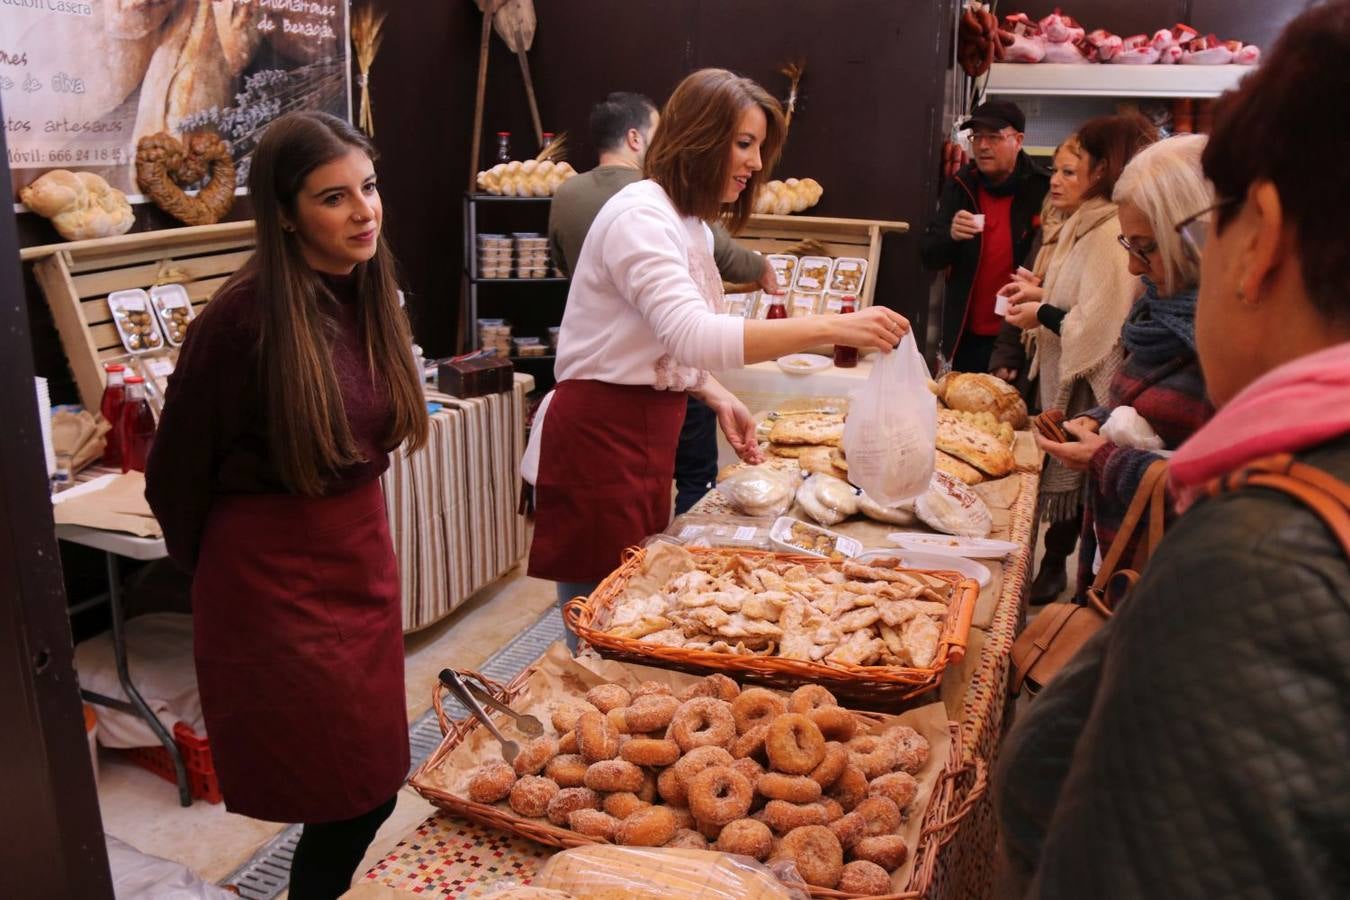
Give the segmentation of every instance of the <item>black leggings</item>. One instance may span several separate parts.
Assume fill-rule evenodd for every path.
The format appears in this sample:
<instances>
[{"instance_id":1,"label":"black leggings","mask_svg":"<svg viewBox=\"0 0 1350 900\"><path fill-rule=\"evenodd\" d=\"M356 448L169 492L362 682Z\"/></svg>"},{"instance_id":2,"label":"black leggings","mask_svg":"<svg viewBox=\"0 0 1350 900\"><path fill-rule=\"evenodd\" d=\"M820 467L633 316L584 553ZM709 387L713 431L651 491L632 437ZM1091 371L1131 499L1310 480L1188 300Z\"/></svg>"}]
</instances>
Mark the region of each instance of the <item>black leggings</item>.
<instances>
[{"instance_id":1,"label":"black leggings","mask_svg":"<svg viewBox=\"0 0 1350 900\"><path fill-rule=\"evenodd\" d=\"M289 897L293 900L334 900L349 890L356 869L379 828L395 808L397 796L368 812L350 819L321 823L305 824L295 850L291 867Z\"/></svg>"}]
</instances>

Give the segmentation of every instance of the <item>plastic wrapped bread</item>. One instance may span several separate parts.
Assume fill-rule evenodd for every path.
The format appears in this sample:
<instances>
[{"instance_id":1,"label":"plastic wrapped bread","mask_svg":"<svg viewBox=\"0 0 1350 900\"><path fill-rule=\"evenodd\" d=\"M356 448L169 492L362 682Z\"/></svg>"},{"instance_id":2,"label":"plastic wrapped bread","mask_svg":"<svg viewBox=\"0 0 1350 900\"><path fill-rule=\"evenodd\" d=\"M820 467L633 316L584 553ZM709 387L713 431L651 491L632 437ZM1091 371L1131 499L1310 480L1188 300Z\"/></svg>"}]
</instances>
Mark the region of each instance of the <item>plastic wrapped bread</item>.
<instances>
[{"instance_id":1,"label":"plastic wrapped bread","mask_svg":"<svg viewBox=\"0 0 1350 900\"><path fill-rule=\"evenodd\" d=\"M624 847L598 844L566 850L553 856L532 880L532 886L562 891L592 900L774 900L806 900L805 894L782 883L767 868L748 857L710 851L669 848Z\"/></svg>"}]
</instances>

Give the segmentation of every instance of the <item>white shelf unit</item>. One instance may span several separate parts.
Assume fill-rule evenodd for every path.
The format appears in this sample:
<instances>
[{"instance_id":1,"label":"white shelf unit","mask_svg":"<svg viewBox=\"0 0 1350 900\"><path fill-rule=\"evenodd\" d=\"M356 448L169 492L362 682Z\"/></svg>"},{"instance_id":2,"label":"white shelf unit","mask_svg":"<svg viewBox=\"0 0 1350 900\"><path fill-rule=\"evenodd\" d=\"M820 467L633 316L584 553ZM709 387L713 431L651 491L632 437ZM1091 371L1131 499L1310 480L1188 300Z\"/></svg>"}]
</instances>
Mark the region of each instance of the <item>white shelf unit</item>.
<instances>
[{"instance_id":1,"label":"white shelf unit","mask_svg":"<svg viewBox=\"0 0 1350 900\"><path fill-rule=\"evenodd\" d=\"M1217 66L1098 64L1046 64L995 63L984 91L990 95L1138 98L1212 98L1237 85L1243 76L1255 70L1254 66L1227 65Z\"/></svg>"}]
</instances>

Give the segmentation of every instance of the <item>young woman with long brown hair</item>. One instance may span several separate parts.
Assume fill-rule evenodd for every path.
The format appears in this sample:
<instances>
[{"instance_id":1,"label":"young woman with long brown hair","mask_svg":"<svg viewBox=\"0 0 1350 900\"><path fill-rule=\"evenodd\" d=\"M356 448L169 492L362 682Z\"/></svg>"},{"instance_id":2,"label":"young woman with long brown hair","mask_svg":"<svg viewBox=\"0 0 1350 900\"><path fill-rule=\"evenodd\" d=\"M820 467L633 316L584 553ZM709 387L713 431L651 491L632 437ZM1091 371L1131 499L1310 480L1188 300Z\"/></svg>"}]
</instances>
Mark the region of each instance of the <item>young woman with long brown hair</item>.
<instances>
[{"instance_id":1,"label":"young woman with long brown hair","mask_svg":"<svg viewBox=\"0 0 1350 900\"><path fill-rule=\"evenodd\" d=\"M342 894L378 826L389 814L409 766L399 581L379 481L393 447L426 443L426 408L412 358L410 328L397 298L392 257L381 235L382 213L370 143L345 121L318 112L284 115L268 127L253 156L249 184L257 231L257 252L216 294L190 330L174 373L146 475L146 492L173 558L193 572L194 650L204 716L227 809L260 819L306 823L294 856L290 897L335 897Z\"/></svg>"},{"instance_id":2,"label":"young woman with long brown hair","mask_svg":"<svg viewBox=\"0 0 1350 900\"><path fill-rule=\"evenodd\" d=\"M890 309L877 306L846 316L808 316L766 321L715 314L723 299L707 223L722 220L733 233L750 216L756 192L778 158L785 132L780 104L754 82L722 69L704 69L684 78L667 103L645 159L646 180L630 185L611 198L592 223L577 261L561 328L556 370L557 386L536 420L524 474L535 484L537 514L529 574L559 582L559 601L588 591L619 563L622 550L668 525L674 459L688 392L716 411L720 427L742 459L759 462L754 423L746 407L708 373L832 343L889 351L908 330L908 321Z\"/></svg>"}]
</instances>

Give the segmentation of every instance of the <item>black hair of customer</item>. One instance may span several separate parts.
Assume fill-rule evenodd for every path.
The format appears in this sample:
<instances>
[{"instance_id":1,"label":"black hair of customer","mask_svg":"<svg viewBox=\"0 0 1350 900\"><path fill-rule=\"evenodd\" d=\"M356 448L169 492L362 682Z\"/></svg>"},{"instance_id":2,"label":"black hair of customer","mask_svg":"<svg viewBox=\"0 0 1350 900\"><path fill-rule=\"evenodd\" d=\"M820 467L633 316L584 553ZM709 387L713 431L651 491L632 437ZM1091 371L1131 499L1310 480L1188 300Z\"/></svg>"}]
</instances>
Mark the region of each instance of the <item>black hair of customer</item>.
<instances>
[{"instance_id":1,"label":"black hair of customer","mask_svg":"<svg viewBox=\"0 0 1350 900\"><path fill-rule=\"evenodd\" d=\"M630 128L644 131L650 125L651 115L657 108L651 99L641 94L629 92L613 92L592 108L589 121L591 137L597 153L617 149L623 142Z\"/></svg>"}]
</instances>

